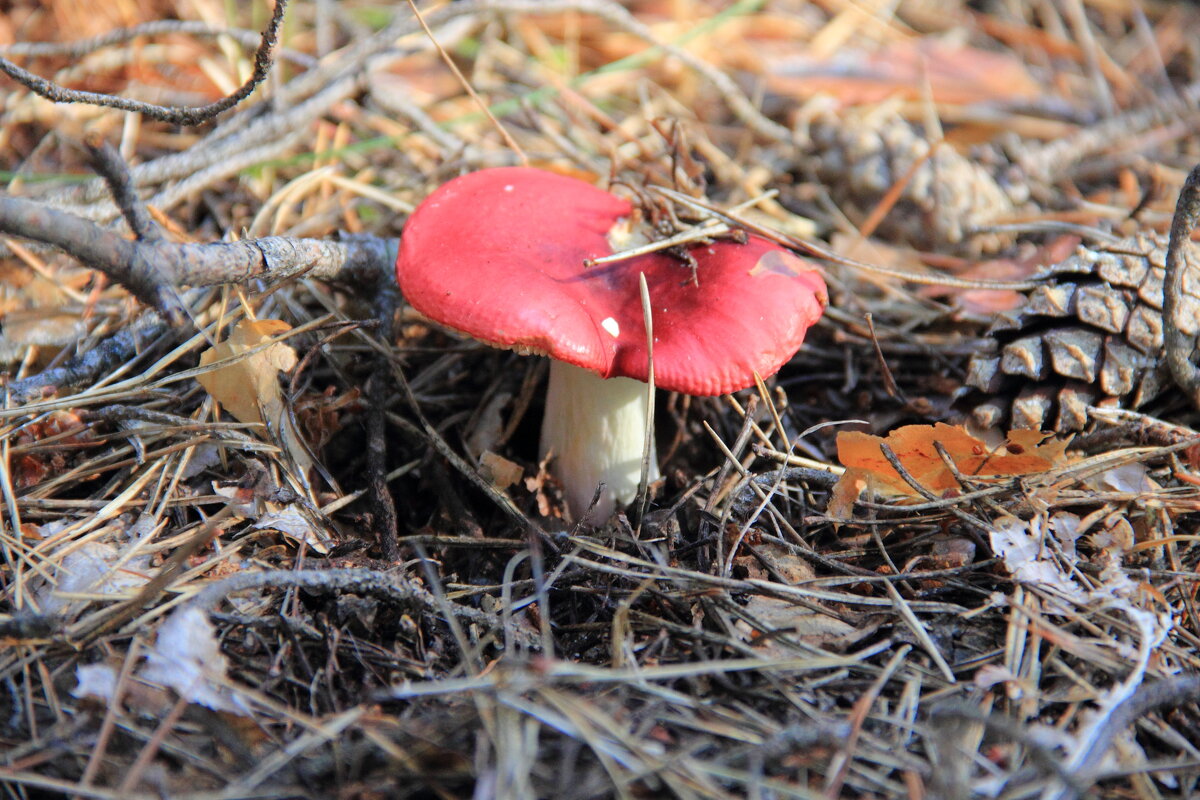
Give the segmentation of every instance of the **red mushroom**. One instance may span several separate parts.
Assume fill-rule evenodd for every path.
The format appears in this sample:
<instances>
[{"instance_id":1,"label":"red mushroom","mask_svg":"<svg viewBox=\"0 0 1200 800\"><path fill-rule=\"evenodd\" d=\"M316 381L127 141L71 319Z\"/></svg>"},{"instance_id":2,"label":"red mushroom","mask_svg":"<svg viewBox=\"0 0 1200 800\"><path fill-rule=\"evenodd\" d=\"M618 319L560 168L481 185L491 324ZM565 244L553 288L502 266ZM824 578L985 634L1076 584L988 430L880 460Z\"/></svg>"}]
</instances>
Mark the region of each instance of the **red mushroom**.
<instances>
[{"instance_id":1,"label":"red mushroom","mask_svg":"<svg viewBox=\"0 0 1200 800\"><path fill-rule=\"evenodd\" d=\"M398 282L408 303L429 318L492 345L552 358L541 444L542 454L553 453L552 469L564 486L570 511L577 517L586 511L600 483L606 486L596 512L605 516L636 494L646 428L647 347L638 275L645 274L652 306L656 386L693 395L723 394L753 385L755 374L768 378L794 354L828 302L824 282L811 264L761 238L751 236L745 244L724 240L690 249L697 264L698 287L679 260L661 252L587 268L584 260L612 254L609 231L632 212L630 202L579 180L532 168L495 168L467 174L438 188L413 212L404 229L397 266Z\"/></svg>"}]
</instances>

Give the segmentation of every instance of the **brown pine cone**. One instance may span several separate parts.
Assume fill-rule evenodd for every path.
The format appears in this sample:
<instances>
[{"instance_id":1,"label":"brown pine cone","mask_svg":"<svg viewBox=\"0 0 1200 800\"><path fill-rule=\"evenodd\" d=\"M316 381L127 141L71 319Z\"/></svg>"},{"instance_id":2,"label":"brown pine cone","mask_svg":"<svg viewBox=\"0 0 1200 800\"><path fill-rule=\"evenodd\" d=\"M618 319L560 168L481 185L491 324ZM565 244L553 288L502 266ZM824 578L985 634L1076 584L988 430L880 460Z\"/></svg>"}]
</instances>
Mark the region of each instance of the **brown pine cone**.
<instances>
[{"instance_id":1,"label":"brown pine cone","mask_svg":"<svg viewBox=\"0 0 1200 800\"><path fill-rule=\"evenodd\" d=\"M1154 234L1141 235L1096 247L1081 246L1073 256L1044 269L1034 277L1047 282L1030 292L1024 306L1001 316L988 333L996 346L971 358L966 383L975 390L967 399L975 421L985 427L1029 428L1065 432L1083 430L1088 423L1088 405L1111 405L1131 409L1141 408L1174 385L1163 355L1162 293L1167 237ZM1200 254L1193 245L1185 252L1183 333L1195 338L1200 330Z\"/></svg>"},{"instance_id":2,"label":"brown pine cone","mask_svg":"<svg viewBox=\"0 0 1200 800\"><path fill-rule=\"evenodd\" d=\"M806 165L843 209L860 218L869 214L898 183L905 182L898 199L877 230L883 239L906 241L919 249L964 249L969 252L994 252L1012 243L1012 234L1000 233L970 236L969 231L1013 214L1025 199L1022 185L1002 186L987 169L943 143L930 155L930 142L910 123L895 115L866 114L859 116L820 114L803 126L808 142Z\"/></svg>"}]
</instances>

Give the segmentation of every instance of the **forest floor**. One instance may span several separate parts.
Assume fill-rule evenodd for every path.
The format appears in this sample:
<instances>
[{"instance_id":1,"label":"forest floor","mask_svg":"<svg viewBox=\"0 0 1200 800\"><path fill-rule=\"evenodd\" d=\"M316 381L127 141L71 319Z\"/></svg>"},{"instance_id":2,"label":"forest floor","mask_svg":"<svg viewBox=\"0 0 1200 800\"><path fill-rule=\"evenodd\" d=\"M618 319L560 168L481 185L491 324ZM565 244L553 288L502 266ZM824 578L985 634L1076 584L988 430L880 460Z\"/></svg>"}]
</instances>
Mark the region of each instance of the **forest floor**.
<instances>
[{"instance_id":1,"label":"forest floor","mask_svg":"<svg viewBox=\"0 0 1200 800\"><path fill-rule=\"evenodd\" d=\"M132 101L54 103L27 77L0 85L0 639L0 784L5 798L940 798L1196 797L1200 793L1199 394L1188 374L1197 332L1188 219L1167 243L1177 199L1200 155L1200 9L1190 4L1107 0L972 2L802 0L507 0L419 3L428 31L405 2L294 0L286 9L270 73L252 94L206 120L178 119L146 106L205 106L251 80L271 2L46 0L3 4L0 57L63 87ZM622 192L649 185L679 190L750 229L771 234L822 269L830 304L797 354L762 386L715 398L657 392L655 437L662 476L647 498L601 522L571 523L556 479L537 453L546 360L483 345L430 322L397 296L392 260L408 214L435 188L470 170L527 163ZM228 260L199 267L214 242L257 259L267 237L291 237L328 255L235 275ZM151 254L141 274L86 247Z\"/></svg>"}]
</instances>

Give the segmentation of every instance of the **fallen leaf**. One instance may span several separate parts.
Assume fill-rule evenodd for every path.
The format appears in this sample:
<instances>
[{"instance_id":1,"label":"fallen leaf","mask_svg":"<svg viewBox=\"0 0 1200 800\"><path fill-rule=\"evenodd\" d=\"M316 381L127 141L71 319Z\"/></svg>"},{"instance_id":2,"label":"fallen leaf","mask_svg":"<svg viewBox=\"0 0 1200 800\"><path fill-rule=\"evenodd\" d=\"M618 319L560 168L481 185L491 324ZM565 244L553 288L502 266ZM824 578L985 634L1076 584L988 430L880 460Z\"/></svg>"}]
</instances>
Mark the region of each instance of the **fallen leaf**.
<instances>
[{"instance_id":1,"label":"fallen leaf","mask_svg":"<svg viewBox=\"0 0 1200 800\"><path fill-rule=\"evenodd\" d=\"M295 351L286 344L276 343L241 360L197 376L197 381L227 410L242 423L263 423L263 410L269 419L277 423L283 411L282 400L277 375L293 368L297 362ZM226 340L203 352L200 357L200 365L204 366L238 356L289 330L291 326L283 320L241 320Z\"/></svg>"},{"instance_id":2,"label":"fallen leaf","mask_svg":"<svg viewBox=\"0 0 1200 800\"><path fill-rule=\"evenodd\" d=\"M328 554L331 542L322 532L315 528L294 504L290 504L280 509L267 511L251 526L256 529L269 529L278 531L294 541L306 543L310 549L321 555Z\"/></svg>"},{"instance_id":3,"label":"fallen leaf","mask_svg":"<svg viewBox=\"0 0 1200 800\"><path fill-rule=\"evenodd\" d=\"M760 595L753 595L742 608L743 613L764 629L765 634L745 621L739 619L734 625L744 640L774 657L786 657L788 649L780 646L776 639L778 634L785 634L811 645L817 646L855 633L855 627L834 617L783 599Z\"/></svg>"},{"instance_id":4,"label":"fallen leaf","mask_svg":"<svg viewBox=\"0 0 1200 800\"><path fill-rule=\"evenodd\" d=\"M246 713L245 701L227 686L228 661L220 649L215 630L206 612L195 606L185 605L168 616L159 627L154 646L147 652L145 667L141 672L142 679L174 689L185 700L217 710L241 713Z\"/></svg>"},{"instance_id":5,"label":"fallen leaf","mask_svg":"<svg viewBox=\"0 0 1200 800\"><path fill-rule=\"evenodd\" d=\"M1007 569L1020 584L1046 589L1057 596L1079 604L1086 603L1087 593L1055 559L1043 540L1045 534L1044 523L1040 516L1029 522L1014 517L1010 517L998 522L989 535L989 541L992 551L1003 560Z\"/></svg>"},{"instance_id":6,"label":"fallen leaf","mask_svg":"<svg viewBox=\"0 0 1200 800\"><path fill-rule=\"evenodd\" d=\"M82 594L105 595L119 595L143 585L149 580L150 560L148 555L136 555L122 560L123 552L117 545L103 542L89 542L65 556L56 566L54 572L55 582L42 585L33 594L42 613L61 613L73 600L66 595Z\"/></svg>"},{"instance_id":7,"label":"fallen leaf","mask_svg":"<svg viewBox=\"0 0 1200 800\"><path fill-rule=\"evenodd\" d=\"M297 356L291 347L281 342L277 342L235 362L196 377L198 382L239 421L246 423L261 423L270 422L297 472L305 475L314 463L308 449L285 412L277 373L290 371L297 364ZM240 356L291 329L289 324L281 320L242 320L226 340L200 354L201 366Z\"/></svg>"},{"instance_id":8,"label":"fallen leaf","mask_svg":"<svg viewBox=\"0 0 1200 800\"><path fill-rule=\"evenodd\" d=\"M1015 430L1009 433L1004 445L994 449L969 433L963 427L937 423L933 425L911 425L896 429L885 438L860 432L841 432L837 436L838 459L847 469L834 488L828 514L846 519L858 494L869 484L882 491L901 496L920 496L919 492L908 483L883 455L881 445L886 443L911 477L926 490L934 494L961 489L961 484L939 454L934 444L940 444L961 475L973 477L1025 475L1044 472L1063 461L1069 440L1052 438L1052 434L1026 430Z\"/></svg>"},{"instance_id":9,"label":"fallen leaf","mask_svg":"<svg viewBox=\"0 0 1200 800\"><path fill-rule=\"evenodd\" d=\"M497 489L503 491L520 481L524 473L523 468L518 464L489 450L481 454L479 461L482 475Z\"/></svg>"},{"instance_id":10,"label":"fallen leaf","mask_svg":"<svg viewBox=\"0 0 1200 800\"><path fill-rule=\"evenodd\" d=\"M184 605L165 618L158 629L155 642L145 655L145 659L136 672L141 681L171 689L186 701L220 711L243 715L247 713L246 701L231 685L227 676L228 660L221 651L216 632L205 611L195 606ZM117 671L112 664L79 665L76 669L77 686L71 692L76 697L92 697L110 703L116 693ZM126 690L139 686L141 682L130 682Z\"/></svg>"},{"instance_id":11,"label":"fallen leaf","mask_svg":"<svg viewBox=\"0 0 1200 800\"><path fill-rule=\"evenodd\" d=\"M927 86L936 104L965 104L992 101L1010 101L1038 96L1044 90L1017 57L964 45L915 39L890 44L871 52L843 46L827 58L822 53L795 55L794 43L787 43L787 53L774 54L764 63L767 88L772 92L803 100L821 92L832 97L843 105L875 104L896 96L914 100L922 98L923 87Z\"/></svg>"}]
</instances>

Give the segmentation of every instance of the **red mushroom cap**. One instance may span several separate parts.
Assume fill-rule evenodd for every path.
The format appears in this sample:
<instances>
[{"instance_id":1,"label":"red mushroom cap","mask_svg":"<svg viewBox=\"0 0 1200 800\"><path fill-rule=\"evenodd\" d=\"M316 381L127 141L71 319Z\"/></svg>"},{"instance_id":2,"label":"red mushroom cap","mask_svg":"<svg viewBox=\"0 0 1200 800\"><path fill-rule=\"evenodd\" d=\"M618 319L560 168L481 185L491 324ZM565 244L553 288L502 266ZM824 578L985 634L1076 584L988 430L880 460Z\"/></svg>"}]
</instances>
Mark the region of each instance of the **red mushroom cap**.
<instances>
[{"instance_id":1,"label":"red mushroom cap","mask_svg":"<svg viewBox=\"0 0 1200 800\"><path fill-rule=\"evenodd\" d=\"M723 394L752 385L756 371L763 378L773 374L799 349L807 329L819 319L827 302L826 286L812 264L763 239L751 236L745 245L723 240L689 250L698 264L699 288L691 284L689 271L675 258L659 252L600 266L584 267L584 260L612 254L607 232L632 210L628 201L579 180L537 169L513 167L482 170L459 177L438 188L414 211L404 228L397 266L398 280L407 302L431 319L493 345L544 354L607 376L647 379L647 354L638 273L645 273L653 310L655 383L663 389L699 395Z\"/></svg>"}]
</instances>

